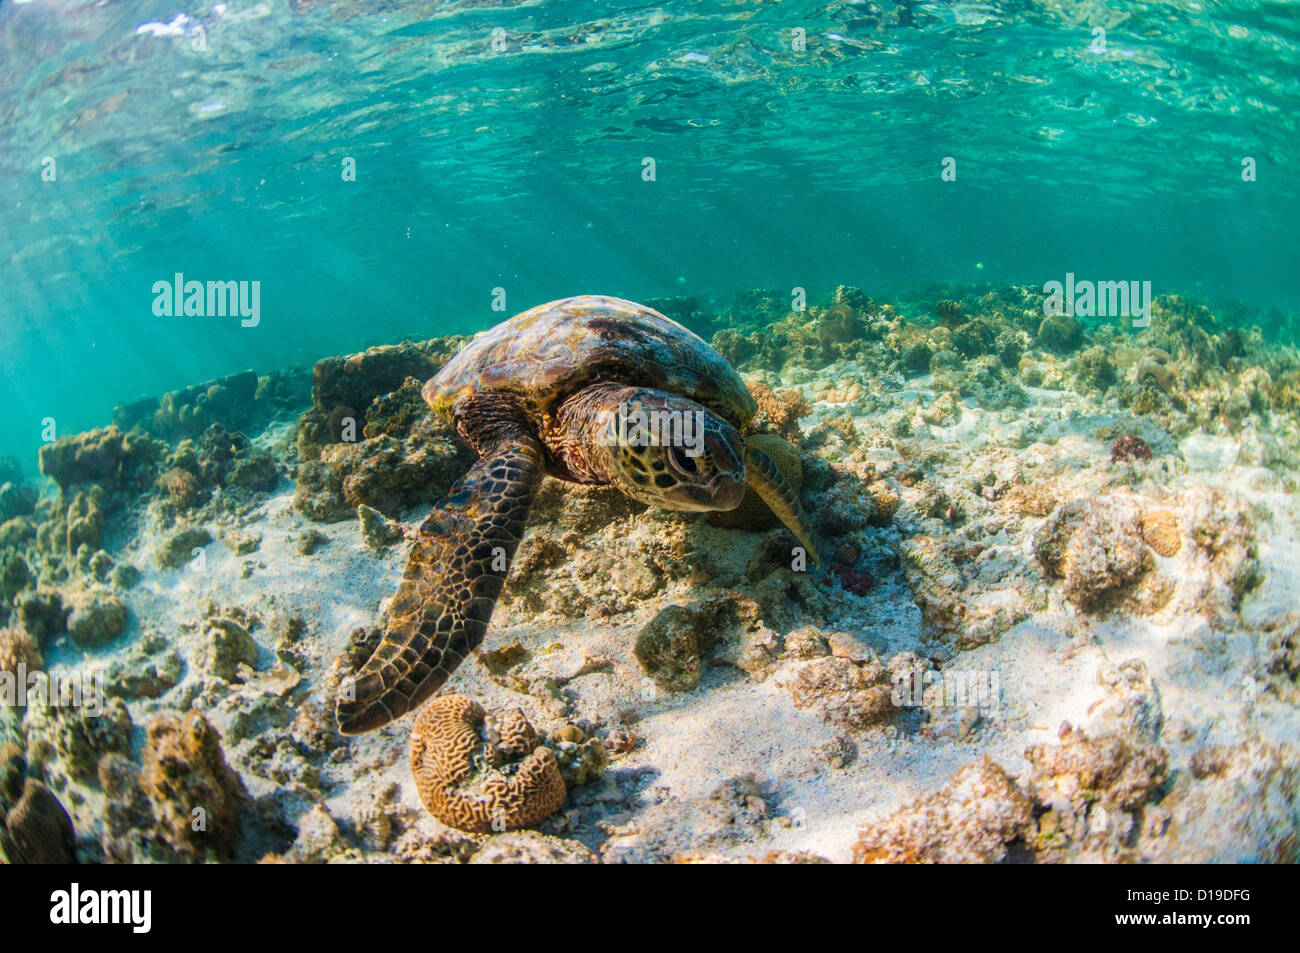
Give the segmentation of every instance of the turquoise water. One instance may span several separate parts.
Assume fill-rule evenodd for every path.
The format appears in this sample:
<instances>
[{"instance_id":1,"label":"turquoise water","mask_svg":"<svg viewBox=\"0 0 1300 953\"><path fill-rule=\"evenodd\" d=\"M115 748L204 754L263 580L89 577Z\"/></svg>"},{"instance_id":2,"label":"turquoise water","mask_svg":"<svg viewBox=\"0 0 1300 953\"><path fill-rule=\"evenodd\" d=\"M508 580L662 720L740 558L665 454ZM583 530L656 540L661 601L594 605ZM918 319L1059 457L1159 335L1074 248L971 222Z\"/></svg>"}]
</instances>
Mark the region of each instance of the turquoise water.
<instances>
[{"instance_id":1,"label":"turquoise water","mask_svg":"<svg viewBox=\"0 0 1300 953\"><path fill-rule=\"evenodd\" d=\"M882 299L916 281L977 281L1150 280L1154 291L1243 300L1279 323L1300 304L1300 6L1293 2L709 3L362 3L289 0L203 4L0 0L0 403L0 454L20 454L30 474L46 417L64 434L108 422L113 405L251 366L263 372L376 343L484 328L507 316L492 309L495 288L505 289L506 315L556 297L596 291L634 299L683 293L723 303L744 288L805 286L813 299L846 282ZM238 317L156 316L153 286L181 272L187 279L260 282L260 321L245 328ZM956 181L940 177L946 157L956 160ZM1254 160L1255 181L1243 181L1244 158Z\"/></svg>"}]
</instances>

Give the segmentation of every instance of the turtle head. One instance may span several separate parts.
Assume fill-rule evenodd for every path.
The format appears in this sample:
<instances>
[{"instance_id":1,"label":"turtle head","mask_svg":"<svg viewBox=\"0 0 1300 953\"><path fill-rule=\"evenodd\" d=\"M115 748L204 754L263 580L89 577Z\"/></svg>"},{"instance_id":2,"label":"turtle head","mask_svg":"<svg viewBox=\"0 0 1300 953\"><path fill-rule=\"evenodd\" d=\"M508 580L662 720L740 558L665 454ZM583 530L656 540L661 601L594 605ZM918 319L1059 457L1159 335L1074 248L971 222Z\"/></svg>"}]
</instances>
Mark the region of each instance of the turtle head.
<instances>
[{"instance_id":1,"label":"turtle head","mask_svg":"<svg viewBox=\"0 0 1300 953\"><path fill-rule=\"evenodd\" d=\"M652 389L624 387L609 393L596 410L593 445L589 450L612 485L628 496L648 504L679 511L731 510L738 506L746 489L743 442L735 427L699 403L677 395Z\"/></svg>"}]
</instances>

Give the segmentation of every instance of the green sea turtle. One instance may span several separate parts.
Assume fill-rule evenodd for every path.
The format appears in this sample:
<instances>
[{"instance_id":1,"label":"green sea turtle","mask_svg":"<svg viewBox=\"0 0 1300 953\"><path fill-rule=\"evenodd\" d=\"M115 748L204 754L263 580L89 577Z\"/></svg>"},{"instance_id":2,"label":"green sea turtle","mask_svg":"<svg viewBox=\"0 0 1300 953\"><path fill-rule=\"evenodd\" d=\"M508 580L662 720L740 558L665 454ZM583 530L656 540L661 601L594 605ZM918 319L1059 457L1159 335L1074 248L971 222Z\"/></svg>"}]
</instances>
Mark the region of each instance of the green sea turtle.
<instances>
[{"instance_id":1,"label":"green sea turtle","mask_svg":"<svg viewBox=\"0 0 1300 953\"><path fill-rule=\"evenodd\" d=\"M752 420L758 406L735 370L700 337L651 308L611 296L578 296L534 307L476 336L423 387L422 395L432 410L449 420L480 458L434 507L420 529L389 614L385 636L355 678L345 681L336 704L340 731L354 735L378 728L424 703L482 640L544 474L582 484L609 485L642 502L680 511L729 510L739 505L748 482L795 535L814 562L820 563L820 542L796 495L769 456L743 440L739 431Z\"/></svg>"}]
</instances>

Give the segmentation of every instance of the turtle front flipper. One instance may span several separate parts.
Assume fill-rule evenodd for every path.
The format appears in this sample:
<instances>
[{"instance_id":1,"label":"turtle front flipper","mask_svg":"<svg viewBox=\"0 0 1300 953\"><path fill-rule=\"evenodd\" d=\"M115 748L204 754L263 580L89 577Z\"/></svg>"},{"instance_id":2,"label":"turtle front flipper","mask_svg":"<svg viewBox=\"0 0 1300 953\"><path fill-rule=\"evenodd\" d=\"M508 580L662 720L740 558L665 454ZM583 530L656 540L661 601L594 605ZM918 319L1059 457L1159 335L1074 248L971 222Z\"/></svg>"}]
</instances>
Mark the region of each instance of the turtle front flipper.
<instances>
[{"instance_id":1,"label":"turtle front flipper","mask_svg":"<svg viewBox=\"0 0 1300 953\"><path fill-rule=\"evenodd\" d=\"M746 481L760 496L767 505L803 545L814 563L820 566L822 561L823 544L810 519L801 504L798 495L782 475L776 464L768 454L747 440L745 447L745 461Z\"/></svg>"},{"instance_id":2,"label":"turtle front flipper","mask_svg":"<svg viewBox=\"0 0 1300 953\"><path fill-rule=\"evenodd\" d=\"M435 506L421 527L397 592L391 604L385 636L353 681L344 683L337 702L337 720L341 733L352 735L374 730L418 707L441 687L453 671L482 640L543 476L543 450L534 437L517 431L499 438Z\"/></svg>"}]
</instances>

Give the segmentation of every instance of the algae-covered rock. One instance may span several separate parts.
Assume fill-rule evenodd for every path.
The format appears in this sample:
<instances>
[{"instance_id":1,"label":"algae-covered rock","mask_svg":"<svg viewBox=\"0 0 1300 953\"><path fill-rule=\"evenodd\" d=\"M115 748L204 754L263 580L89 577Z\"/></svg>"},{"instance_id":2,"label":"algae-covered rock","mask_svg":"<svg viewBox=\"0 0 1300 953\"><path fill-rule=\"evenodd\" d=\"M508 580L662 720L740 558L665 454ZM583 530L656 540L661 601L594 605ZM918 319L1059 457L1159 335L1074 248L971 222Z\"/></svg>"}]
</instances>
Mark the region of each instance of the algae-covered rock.
<instances>
[{"instance_id":1,"label":"algae-covered rock","mask_svg":"<svg viewBox=\"0 0 1300 953\"><path fill-rule=\"evenodd\" d=\"M37 641L23 628L12 627L0 629L0 672L10 673L17 677L20 665L25 666L26 671L30 672L41 668L43 661Z\"/></svg>"},{"instance_id":2,"label":"algae-covered rock","mask_svg":"<svg viewBox=\"0 0 1300 953\"><path fill-rule=\"evenodd\" d=\"M328 538L318 530L313 529L302 532L297 538L296 549L300 555L309 556L314 554L320 546L328 542Z\"/></svg>"},{"instance_id":3,"label":"algae-covered rock","mask_svg":"<svg viewBox=\"0 0 1300 953\"><path fill-rule=\"evenodd\" d=\"M66 596L66 604L71 610L66 623L67 630L74 642L85 647L95 647L104 645L117 637L125 630L128 619L127 607L120 597L106 588L97 586L89 589L75 591Z\"/></svg>"},{"instance_id":4,"label":"algae-covered rock","mask_svg":"<svg viewBox=\"0 0 1300 953\"><path fill-rule=\"evenodd\" d=\"M205 527L188 527L177 530L166 537L155 553L155 559L160 568L180 569L197 556L195 550L200 550L213 540L211 533Z\"/></svg>"},{"instance_id":5,"label":"algae-covered rock","mask_svg":"<svg viewBox=\"0 0 1300 953\"><path fill-rule=\"evenodd\" d=\"M294 507L315 521L335 521L350 518L359 506L366 505L394 519L410 506L427 505L442 496L472 463L473 456L455 437L449 425L428 415L417 418L405 436L394 436L385 431L356 443L342 442L324 446L315 460L309 460L300 465Z\"/></svg>"},{"instance_id":6,"label":"algae-covered rock","mask_svg":"<svg viewBox=\"0 0 1300 953\"><path fill-rule=\"evenodd\" d=\"M376 399L400 389L409 377L422 382L433 376L448 356L458 350L464 339L450 338L421 345L408 342L371 348L356 354L322 359L316 363L313 372L313 404L300 423L298 437L299 454L305 462L317 459L322 448L336 443L360 439L367 412Z\"/></svg>"},{"instance_id":7,"label":"algae-covered rock","mask_svg":"<svg viewBox=\"0 0 1300 953\"><path fill-rule=\"evenodd\" d=\"M1166 778L1168 756L1158 745L1138 743L1122 736L1110 735L1091 739L1065 722L1059 732L1060 745L1035 745L1025 753L1032 767L1029 786L1045 804L1057 800L1063 795L1086 804L1099 803L1107 810L1131 810L1139 807L1157 794Z\"/></svg>"},{"instance_id":8,"label":"algae-covered rock","mask_svg":"<svg viewBox=\"0 0 1300 953\"><path fill-rule=\"evenodd\" d=\"M818 658L800 665L787 685L797 709L815 709L825 721L838 727L858 731L880 724L897 710L892 700L892 687L887 670L870 654L861 659L832 656Z\"/></svg>"},{"instance_id":9,"label":"algae-covered rock","mask_svg":"<svg viewBox=\"0 0 1300 953\"><path fill-rule=\"evenodd\" d=\"M255 620L242 610L232 609L209 617L204 623L201 647L198 662L201 668L220 679L231 682L242 681L241 666L256 668L258 656L258 647L249 630L255 624Z\"/></svg>"},{"instance_id":10,"label":"algae-covered rock","mask_svg":"<svg viewBox=\"0 0 1300 953\"><path fill-rule=\"evenodd\" d=\"M163 650L161 646L154 646L151 651L141 646L135 647L128 656L113 663L105 673L105 689L108 694L130 700L142 698L159 698L179 682L184 668L184 662L176 650Z\"/></svg>"},{"instance_id":11,"label":"algae-covered rock","mask_svg":"<svg viewBox=\"0 0 1300 953\"><path fill-rule=\"evenodd\" d=\"M0 829L0 850L9 864L76 864L75 833L72 821L66 810L53 793L36 779L28 779L22 797L3 819Z\"/></svg>"},{"instance_id":12,"label":"algae-covered rock","mask_svg":"<svg viewBox=\"0 0 1300 953\"><path fill-rule=\"evenodd\" d=\"M239 836L239 805L247 796L240 778L227 764L218 733L200 712L191 711L180 717L161 715L148 725L139 786L153 807L156 834L183 860L229 859Z\"/></svg>"},{"instance_id":13,"label":"algae-covered rock","mask_svg":"<svg viewBox=\"0 0 1300 953\"><path fill-rule=\"evenodd\" d=\"M1032 834L1032 803L997 764L986 758L959 771L942 790L923 798L883 819L865 824L853 849L854 863L998 863L1004 860L1013 842L1026 840Z\"/></svg>"},{"instance_id":14,"label":"algae-covered rock","mask_svg":"<svg viewBox=\"0 0 1300 953\"><path fill-rule=\"evenodd\" d=\"M12 482L5 482L0 485L0 524L18 517L31 514L35 510L37 495L33 488Z\"/></svg>"},{"instance_id":15,"label":"algae-covered rock","mask_svg":"<svg viewBox=\"0 0 1300 953\"><path fill-rule=\"evenodd\" d=\"M377 510L363 504L357 507L357 512L362 537L368 547L375 551L381 551L400 541L404 536L401 524L394 520L389 519Z\"/></svg>"},{"instance_id":16,"label":"algae-covered rock","mask_svg":"<svg viewBox=\"0 0 1300 953\"><path fill-rule=\"evenodd\" d=\"M562 738L552 738L549 745L555 754L560 773L567 788L572 789L589 783L599 777L608 764L609 756L605 746L601 739L596 738L569 740Z\"/></svg>"},{"instance_id":17,"label":"algae-covered rock","mask_svg":"<svg viewBox=\"0 0 1300 953\"><path fill-rule=\"evenodd\" d=\"M20 591L36 585L36 579L25 559L18 552L11 552L0 557L0 622L9 615L15 597Z\"/></svg>"},{"instance_id":18,"label":"algae-covered rock","mask_svg":"<svg viewBox=\"0 0 1300 953\"><path fill-rule=\"evenodd\" d=\"M592 851L581 842L576 840L545 835L530 831L519 831L496 836L487 841L467 861L471 864L592 864L598 862Z\"/></svg>"},{"instance_id":19,"label":"algae-covered rock","mask_svg":"<svg viewBox=\"0 0 1300 953\"><path fill-rule=\"evenodd\" d=\"M163 446L145 435L121 432L115 425L62 438L42 446L39 452L39 465L41 472L52 479L64 490L78 484L95 483L112 492L144 486L152 479L152 469L162 452Z\"/></svg>"},{"instance_id":20,"label":"algae-covered rock","mask_svg":"<svg viewBox=\"0 0 1300 953\"><path fill-rule=\"evenodd\" d=\"M1063 354L1076 350L1083 341L1083 328L1077 319L1069 315L1060 314L1045 316L1039 325L1037 333L1037 344L1046 350Z\"/></svg>"},{"instance_id":21,"label":"algae-covered rock","mask_svg":"<svg viewBox=\"0 0 1300 953\"><path fill-rule=\"evenodd\" d=\"M169 440L197 436L218 422L227 428L238 428L253 420L259 379L256 371L248 370L165 394L152 414L147 416L141 414L145 427L154 434ZM124 408L122 416L124 421L135 415ZM144 411L149 405L137 403L132 409Z\"/></svg>"},{"instance_id":22,"label":"algae-covered rock","mask_svg":"<svg viewBox=\"0 0 1300 953\"><path fill-rule=\"evenodd\" d=\"M14 614L21 627L39 641L43 642L65 631L69 608L65 606L62 594L56 589L38 587L34 589L26 589L20 592L15 599Z\"/></svg>"},{"instance_id":23,"label":"algae-covered rock","mask_svg":"<svg viewBox=\"0 0 1300 953\"><path fill-rule=\"evenodd\" d=\"M1087 349L1080 354L1074 366L1077 379L1083 391L1105 391L1117 382L1118 376L1108 348L1098 346Z\"/></svg>"},{"instance_id":24,"label":"algae-covered rock","mask_svg":"<svg viewBox=\"0 0 1300 953\"><path fill-rule=\"evenodd\" d=\"M632 650L642 670L663 691L688 691L697 686L704 660L717 650L715 662L732 665L762 681L776 656L779 638L762 624L762 608L756 601L738 593L726 593L685 605L668 605L643 627Z\"/></svg>"},{"instance_id":25,"label":"algae-covered rock","mask_svg":"<svg viewBox=\"0 0 1300 953\"><path fill-rule=\"evenodd\" d=\"M48 760L41 752L51 751L57 766L71 778L84 783L94 779L100 759L108 753L129 754L133 724L129 711L123 701L115 698L104 701L103 705L93 704L83 692L80 705L38 706L29 707L28 762L35 764Z\"/></svg>"},{"instance_id":26,"label":"algae-covered rock","mask_svg":"<svg viewBox=\"0 0 1300 953\"><path fill-rule=\"evenodd\" d=\"M698 617L686 607L669 605L641 630L634 647L634 654L643 671L665 692L691 691L698 683L701 671L701 651L699 642Z\"/></svg>"},{"instance_id":27,"label":"algae-covered rock","mask_svg":"<svg viewBox=\"0 0 1300 953\"><path fill-rule=\"evenodd\" d=\"M1034 551L1048 576L1064 580L1066 597L1083 611L1103 611L1113 607L1154 565L1151 551L1142 538L1141 508L1130 498L1111 496L1073 502L1060 508L1034 536Z\"/></svg>"}]
</instances>

